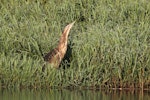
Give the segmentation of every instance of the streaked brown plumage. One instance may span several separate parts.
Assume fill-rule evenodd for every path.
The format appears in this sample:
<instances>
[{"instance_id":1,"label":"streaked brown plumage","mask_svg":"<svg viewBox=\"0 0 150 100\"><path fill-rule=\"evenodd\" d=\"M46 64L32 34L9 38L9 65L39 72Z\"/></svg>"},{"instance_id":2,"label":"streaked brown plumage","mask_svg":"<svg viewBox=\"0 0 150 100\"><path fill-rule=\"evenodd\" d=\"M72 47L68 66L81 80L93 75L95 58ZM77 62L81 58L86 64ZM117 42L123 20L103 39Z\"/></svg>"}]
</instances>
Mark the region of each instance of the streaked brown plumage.
<instances>
[{"instance_id":1,"label":"streaked brown plumage","mask_svg":"<svg viewBox=\"0 0 150 100\"><path fill-rule=\"evenodd\" d=\"M45 55L44 60L44 61L48 62L55 68L59 68L59 66L66 53L67 49L67 43L68 37L70 30L75 22L75 21L69 24L65 27L63 32L60 38L58 46L54 49Z\"/></svg>"}]
</instances>

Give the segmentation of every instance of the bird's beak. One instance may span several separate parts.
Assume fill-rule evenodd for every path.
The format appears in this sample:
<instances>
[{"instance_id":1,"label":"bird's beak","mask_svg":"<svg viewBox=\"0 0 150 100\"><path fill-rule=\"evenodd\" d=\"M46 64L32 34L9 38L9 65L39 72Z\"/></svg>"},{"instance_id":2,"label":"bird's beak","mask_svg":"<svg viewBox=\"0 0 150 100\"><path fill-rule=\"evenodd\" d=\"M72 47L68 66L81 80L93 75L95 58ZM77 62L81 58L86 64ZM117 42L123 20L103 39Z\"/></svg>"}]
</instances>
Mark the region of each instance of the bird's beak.
<instances>
[{"instance_id":1,"label":"bird's beak","mask_svg":"<svg viewBox=\"0 0 150 100\"><path fill-rule=\"evenodd\" d=\"M67 25L64 29L63 34L66 34L66 36L69 34L70 30L74 24L75 22L75 21Z\"/></svg>"},{"instance_id":2,"label":"bird's beak","mask_svg":"<svg viewBox=\"0 0 150 100\"><path fill-rule=\"evenodd\" d=\"M72 25L77 21L75 21L71 23Z\"/></svg>"},{"instance_id":3,"label":"bird's beak","mask_svg":"<svg viewBox=\"0 0 150 100\"><path fill-rule=\"evenodd\" d=\"M76 21L75 21L71 23L67 26L70 26L70 28L73 26Z\"/></svg>"}]
</instances>

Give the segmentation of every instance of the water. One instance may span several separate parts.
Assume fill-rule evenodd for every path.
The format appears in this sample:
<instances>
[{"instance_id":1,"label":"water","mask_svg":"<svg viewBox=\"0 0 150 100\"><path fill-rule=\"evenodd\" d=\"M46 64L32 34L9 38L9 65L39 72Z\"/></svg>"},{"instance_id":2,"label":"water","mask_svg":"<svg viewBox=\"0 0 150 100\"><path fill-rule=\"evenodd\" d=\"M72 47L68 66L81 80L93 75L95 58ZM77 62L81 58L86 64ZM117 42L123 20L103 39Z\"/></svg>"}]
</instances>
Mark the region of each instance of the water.
<instances>
[{"instance_id":1,"label":"water","mask_svg":"<svg viewBox=\"0 0 150 100\"><path fill-rule=\"evenodd\" d=\"M145 92L137 91L119 91L110 90L106 91L84 90L65 90L67 89L61 90L32 90L27 89L19 90L12 90L2 89L4 90L0 90L0 100L150 100L150 91L143 91Z\"/></svg>"}]
</instances>

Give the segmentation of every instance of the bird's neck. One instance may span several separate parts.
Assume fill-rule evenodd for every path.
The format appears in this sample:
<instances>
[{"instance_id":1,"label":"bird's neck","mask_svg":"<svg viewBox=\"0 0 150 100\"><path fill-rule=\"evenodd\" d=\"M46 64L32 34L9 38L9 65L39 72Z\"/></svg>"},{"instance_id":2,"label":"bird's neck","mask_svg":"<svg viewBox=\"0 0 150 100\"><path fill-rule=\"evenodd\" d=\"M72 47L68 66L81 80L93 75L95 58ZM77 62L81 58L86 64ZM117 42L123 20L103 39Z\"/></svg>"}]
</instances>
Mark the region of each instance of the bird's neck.
<instances>
[{"instance_id":1,"label":"bird's neck","mask_svg":"<svg viewBox=\"0 0 150 100\"><path fill-rule=\"evenodd\" d=\"M63 49L63 48L67 48L67 46L68 34L62 34L62 35L59 42L58 47L59 51Z\"/></svg>"},{"instance_id":2,"label":"bird's neck","mask_svg":"<svg viewBox=\"0 0 150 100\"><path fill-rule=\"evenodd\" d=\"M60 40L58 46L58 50L64 52L66 52L67 48L67 43L69 32L71 27L68 26L70 25L67 25L64 30L60 38Z\"/></svg>"}]
</instances>

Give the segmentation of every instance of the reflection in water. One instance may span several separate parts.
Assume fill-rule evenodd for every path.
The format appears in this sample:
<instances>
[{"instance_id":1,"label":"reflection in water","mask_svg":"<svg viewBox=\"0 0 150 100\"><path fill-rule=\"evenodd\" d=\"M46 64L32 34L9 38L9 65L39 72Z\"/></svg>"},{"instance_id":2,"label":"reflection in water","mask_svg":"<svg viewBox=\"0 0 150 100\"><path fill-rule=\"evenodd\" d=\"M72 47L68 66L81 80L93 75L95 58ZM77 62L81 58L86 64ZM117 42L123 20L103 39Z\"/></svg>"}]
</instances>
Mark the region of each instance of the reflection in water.
<instances>
[{"instance_id":1,"label":"reflection in water","mask_svg":"<svg viewBox=\"0 0 150 100\"><path fill-rule=\"evenodd\" d=\"M113 91L115 90L107 91L101 91L83 90L64 90L54 90L56 89L50 90L31 90L27 89L21 90L11 90L4 89L0 90L0 100L149 100L150 96L150 91L145 91L144 93L139 91Z\"/></svg>"}]
</instances>

